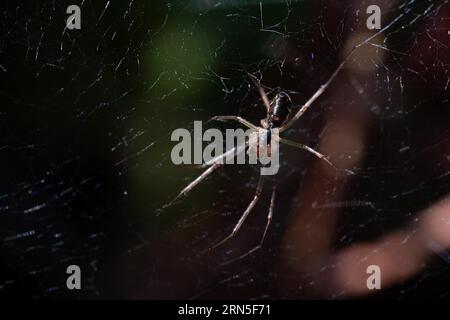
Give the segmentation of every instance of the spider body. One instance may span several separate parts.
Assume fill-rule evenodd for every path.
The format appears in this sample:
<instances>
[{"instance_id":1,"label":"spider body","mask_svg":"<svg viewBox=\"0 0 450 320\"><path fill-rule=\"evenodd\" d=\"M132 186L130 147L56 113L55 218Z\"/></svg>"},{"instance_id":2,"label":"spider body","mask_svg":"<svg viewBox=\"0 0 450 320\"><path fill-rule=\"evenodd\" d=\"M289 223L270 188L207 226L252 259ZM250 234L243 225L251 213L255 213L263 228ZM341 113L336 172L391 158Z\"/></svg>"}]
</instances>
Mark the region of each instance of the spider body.
<instances>
[{"instance_id":1,"label":"spider body","mask_svg":"<svg viewBox=\"0 0 450 320\"><path fill-rule=\"evenodd\" d=\"M267 140L268 150L270 150L271 136L271 130L280 127L285 123L289 117L291 113L291 107L292 103L289 95L282 91L281 90L274 98L270 103L269 107L269 111L266 118L261 121L262 127L266 129L267 135Z\"/></svg>"},{"instance_id":2,"label":"spider body","mask_svg":"<svg viewBox=\"0 0 450 320\"><path fill-rule=\"evenodd\" d=\"M284 92L279 92L271 102L269 110L267 119L268 123L268 129L271 129L281 127L285 123L289 116L291 112L291 105L292 103L290 97Z\"/></svg>"},{"instance_id":3,"label":"spider body","mask_svg":"<svg viewBox=\"0 0 450 320\"><path fill-rule=\"evenodd\" d=\"M223 116L215 116L210 120L221 121L235 121L250 129L257 130L261 129L266 130L266 143L270 147L272 139L276 139L280 143L304 150L312 154L337 169L328 159L327 157L308 146L297 142L282 138L278 135L272 136L272 130L277 128L277 133L282 133L292 126L304 113L312 104L326 89L342 68L353 52L358 47L354 47L344 60L326 82L298 109L292 117L291 114L291 107L292 103L288 94L282 91L278 92L274 98L270 101L264 90L254 76L248 74L258 90L264 106L266 110L266 117L260 121L260 127L257 126L237 115ZM258 146L254 140L251 143L247 142L224 153L207 162L204 166L209 168L187 186L172 200L170 204L174 202L182 196L186 195L209 175L222 165L221 160L233 153L238 153L249 148L255 148L259 154ZM262 193L263 187L263 176L260 174L254 197L229 235L209 249L213 249L234 237L258 201ZM273 183L267 222L261 240L257 246L242 257L260 248L263 242L272 218L275 202L277 180L273 176ZM269 153L272 148L267 148Z\"/></svg>"}]
</instances>

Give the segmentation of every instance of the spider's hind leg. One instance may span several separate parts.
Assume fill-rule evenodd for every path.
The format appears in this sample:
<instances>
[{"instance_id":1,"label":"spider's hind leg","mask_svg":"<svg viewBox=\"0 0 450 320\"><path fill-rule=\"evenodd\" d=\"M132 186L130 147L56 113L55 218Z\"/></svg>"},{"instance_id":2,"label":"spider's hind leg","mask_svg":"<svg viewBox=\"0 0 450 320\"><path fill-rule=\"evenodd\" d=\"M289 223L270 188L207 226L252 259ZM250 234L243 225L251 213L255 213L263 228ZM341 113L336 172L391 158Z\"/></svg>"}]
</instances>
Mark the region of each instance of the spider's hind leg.
<instances>
[{"instance_id":1,"label":"spider's hind leg","mask_svg":"<svg viewBox=\"0 0 450 320\"><path fill-rule=\"evenodd\" d=\"M259 93L267 112L268 113L270 109L270 102L267 95L265 91L262 87L260 83L256 78L256 77L247 72L247 74L249 77L253 82Z\"/></svg>"}]
</instances>

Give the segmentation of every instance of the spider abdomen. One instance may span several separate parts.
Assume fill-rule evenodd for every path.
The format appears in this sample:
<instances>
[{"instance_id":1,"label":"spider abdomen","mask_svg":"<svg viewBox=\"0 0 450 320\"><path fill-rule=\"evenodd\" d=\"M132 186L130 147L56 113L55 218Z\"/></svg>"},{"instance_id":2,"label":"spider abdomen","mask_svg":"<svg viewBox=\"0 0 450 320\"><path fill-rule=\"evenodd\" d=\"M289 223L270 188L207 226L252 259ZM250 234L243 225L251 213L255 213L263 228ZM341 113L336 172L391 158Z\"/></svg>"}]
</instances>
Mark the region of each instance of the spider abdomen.
<instances>
[{"instance_id":1,"label":"spider abdomen","mask_svg":"<svg viewBox=\"0 0 450 320\"><path fill-rule=\"evenodd\" d=\"M288 119L291 111L291 101L290 97L285 92L279 92L272 101L270 105L269 115L269 124L272 124L271 127L274 128L282 126L284 122Z\"/></svg>"}]
</instances>

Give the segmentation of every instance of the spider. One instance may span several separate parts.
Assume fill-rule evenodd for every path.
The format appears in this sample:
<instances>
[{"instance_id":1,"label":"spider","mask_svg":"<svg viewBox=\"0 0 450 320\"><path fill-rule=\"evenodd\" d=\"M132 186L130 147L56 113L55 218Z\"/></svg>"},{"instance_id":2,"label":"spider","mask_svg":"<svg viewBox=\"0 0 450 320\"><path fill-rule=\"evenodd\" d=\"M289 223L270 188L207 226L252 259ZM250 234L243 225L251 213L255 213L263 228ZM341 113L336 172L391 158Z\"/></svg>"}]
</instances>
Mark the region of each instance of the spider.
<instances>
[{"instance_id":1,"label":"spider","mask_svg":"<svg viewBox=\"0 0 450 320\"><path fill-rule=\"evenodd\" d=\"M292 113L292 103L288 94L282 91L278 92L272 100L269 99L265 91L258 80L252 75L248 74L258 91L267 113L266 117L260 121L260 126L256 126L249 121L237 115L223 116L217 116L213 117L208 121L235 121L244 126L250 129L257 130L265 130L267 137L266 139L268 146L273 138L277 139L280 143L301 149L311 153L334 168L337 169L328 159L327 157L310 147L306 145L276 136L277 137L271 137L271 130L277 128L280 134L290 128L309 108L325 91L338 74L352 54L355 49L362 45L362 43L353 48L330 77L299 109L293 116ZM250 146L248 140L244 145L240 145L227 151L220 155L205 163L202 167L208 167L205 171L183 189L179 193L169 204L170 205L181 197L185 196L208 176L223 164L218 162L236 152L235 156ZM255 193L251 201L245 210L229 235L208 249L211 250L221 245L235 236L242 226L248 216L259 200L263 189L263 177L260 173ZM261 248L272 220L277 189L276 179L274 177L266 225L263 233L258 245L247 253L247 254ZM345 170L351 174L351 171Z\"/></svg>"}]
</instances>

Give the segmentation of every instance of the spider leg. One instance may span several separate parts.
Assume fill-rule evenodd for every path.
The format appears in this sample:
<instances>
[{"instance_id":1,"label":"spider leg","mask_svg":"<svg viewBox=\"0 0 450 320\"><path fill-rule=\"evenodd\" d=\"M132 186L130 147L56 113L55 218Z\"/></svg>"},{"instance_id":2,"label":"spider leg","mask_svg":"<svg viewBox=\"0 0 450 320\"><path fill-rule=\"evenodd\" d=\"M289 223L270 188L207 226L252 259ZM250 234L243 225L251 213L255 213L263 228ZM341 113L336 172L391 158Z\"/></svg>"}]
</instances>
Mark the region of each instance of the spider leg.
<instances>
[{"instance_id":1,"label":"spider leg","mask_svg":"<svg viewBox=\"0 0 450 320\"><path fill-rule=\"evenodd\" d=\"M255 249L259 249L262 245L264 241L269 227L272 221L273 214L275 203L276 194L277 186L275 179L274 180L272 188L272 192L271 197L269 210L267 218L267 221L264 232L259 244Z\"/></svg>"},{"instance_id":2,"label":"spider leg","mask_svg":"<svg viewBox=\"0 0 450 320\"><path fill-rule=\"evenodd\" d=\"M225 121L229 120L236 121L247 127L251 129L257 130L259 128L248 121L239 116L214 116L207 122L212 121Z\"/></svg>"},{"instance_id":3,"label":"spider leg","mask_svg":"<svg viewBox=\"0 0 450 320\"><path fill-rule=\"evenodd\" d=\"M171 205L183 196L185 196L196 186L200 183L209 175L222 165L223 164L217 163L215 163L212 165L193 181L182 190L180 192L173 200L164 207L167 207Z\"/></svg>"},{"instance_id":4,"label":"spider leg","mask_svg":"<svg viewBox=\"0 0 450 320\"><path fill-rule=\"evenodd\" d=\"M262 177L260 174L258 183L255 194L252 200L233 229L231 233L225 238L210 248L209 250L212 250L216 248L235 236L235 235L239 230L246 219L258 201L262 192L263 186L263 175Z\"/></svg>"},{"instance_id":5,"label":"spider leg","mask_svg":"<svg viewBox=\"0 0 450 320\"><path fill-rule=\"evenodd\" d=\"M273 179L272 193L271 197L269 210L268 212L267 221L263 235L258 245L254 247L254 248L243 254L237 257L222 264L224 266L245 258L246 257L250 255L254 252L260 249L261 249L263 243L269 227L271 223L274 209L276 193L277 186L276 181L276 179Z\"/></svg>"},{"instance_id":6,"label":"spider leg","mask_svg":"<svg viewBox=\"0 0 450 320\"><path fill-rule=\"evenodd\" d=\"M343 68L346 63L350 58L356 49L368 40L358 45L353 47L327 81L322 85L319 88L300 109L287 123L279 128L279 131L282 132L286 130L292 126L307 110L315 101L318 98L325 92L332 82Z\"/></svg>"},{"instance_id":7,"label":"spider leg","mask_svg":"<svg viewBox=\"0 0 450 320\"><path fill-rule=\"evenodd\" d=\"M256 88L257 88L263 102L266 108L266 111L269 112L270 108L270 103L268 98L267 95L262 87L261 87L260 83L254 76L249 73L247 73L248 75L252 80Z\"/></svg>"},{"instance_id":8,"label":"spider leg","mask_svg":"<svg viewBox=\"0 0 450 320\"><path fill-rule=\"evenodd\" d=\"M212 165L216 163L223 163L225 158L228 157L236 152L236 156L242 152L247 148L248 142L245 143L240 145L236 147L234 147L208 161L201 165L199 165L203 168Z\"/></svg>"},{"instance_id":9,"label":"spider leg","mask_svg":"<svg viewBox=\"0 0 450 320\"><path fill-rule=\"evenodd\" d=\"M305 150L313 154L320 159L323 160L335 169L338 170L338 169L334 164L330 162L326 156L316 151L310 147L303 144L298 143L287 139L279 138L279 141L282 143L295 147Z\"/></svg>"},{"instance_id":10,"label":"spider leg","mask_svg":"<svg viewBox=\"0 0 450 320\"><path fill-rule=\"evenodd\" d=\"M195 187L199 184L209 175L222 165L223 165L223 159L228 156L232 155L236 150L236 154L239 154L245 150L248 144L246 143L233 148L222 154L214 158L199 167L205 168L203 167L209 167L204 172L188 185L182 190L180 192L174 199L163 207L167 207L171 205L183 196L185 196Z\"/></svg>"}]
</instances>

